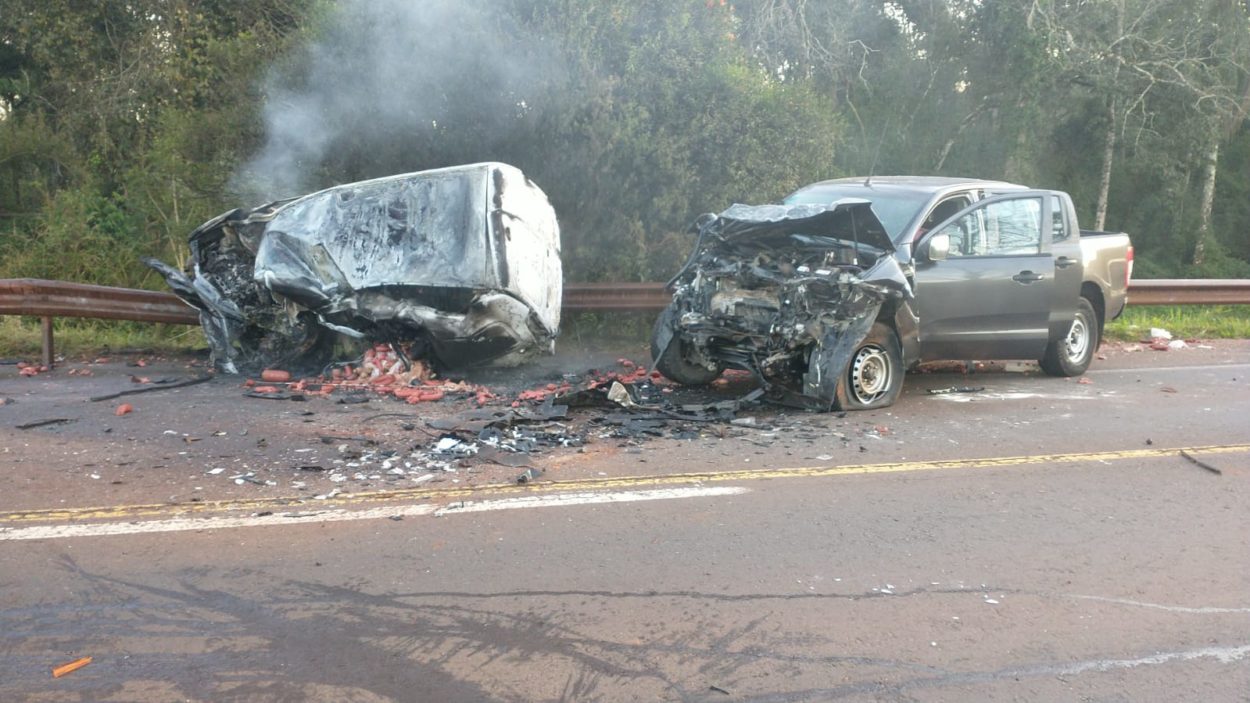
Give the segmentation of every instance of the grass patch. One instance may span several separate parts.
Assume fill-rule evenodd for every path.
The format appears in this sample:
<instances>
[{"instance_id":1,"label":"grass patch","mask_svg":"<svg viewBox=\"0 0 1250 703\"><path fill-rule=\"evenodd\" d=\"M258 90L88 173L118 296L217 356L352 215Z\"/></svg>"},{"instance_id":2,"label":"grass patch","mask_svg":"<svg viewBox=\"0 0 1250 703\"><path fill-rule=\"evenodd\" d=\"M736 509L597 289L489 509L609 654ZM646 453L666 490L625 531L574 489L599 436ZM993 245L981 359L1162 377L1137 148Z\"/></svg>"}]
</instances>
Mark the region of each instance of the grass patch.
<instances>
[{"instance_id":1,"label":"grass patch","mask_svg":"<svg viewBox=\"0 0 1250 703\"><path fill-rule=\"evenodd\" d=\"M76 356L94 356L102 352L118 352L128 350L141 350L156 353L188 352L205 348L206 344L200 326L141 323L107 320L56 318L54 322L55 354L68 358ZM32 317L0 316L0 356L37 359L42 349L40 319Z\"/></svg>"},{"instance_id":2,"label":"grass patch","mask_svg":"<svg viewBox=\"0 0 1250 703\"><path fill-rule=\"evenodd\" d=\"M1250 339L1250 306L1242 305L1216 306L1188 306L1129 306L1120 318L1107 324L1105 334L1108 339L1124 341L1137 341L1148 337L1151 328L1167 329L1175 338L1224 339Z\"/></svg>"}]
</instances>

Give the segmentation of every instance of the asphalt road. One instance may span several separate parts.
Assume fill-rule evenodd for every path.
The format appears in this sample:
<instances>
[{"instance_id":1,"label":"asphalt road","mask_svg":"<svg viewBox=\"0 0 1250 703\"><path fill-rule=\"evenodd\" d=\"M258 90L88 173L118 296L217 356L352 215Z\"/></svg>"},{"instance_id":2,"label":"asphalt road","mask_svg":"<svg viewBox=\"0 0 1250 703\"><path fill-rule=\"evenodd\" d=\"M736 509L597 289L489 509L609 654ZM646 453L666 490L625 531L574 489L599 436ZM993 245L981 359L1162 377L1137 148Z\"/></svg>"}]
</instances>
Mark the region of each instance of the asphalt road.
<instances>
[{"instance_id":1,"label":"asphalt road","mask_svg":"<svg viewBox=\"0 0 1250 703\"><path fill-rule=\"evenodd\" d=\"M904 398L887 412L797 417L762 411L756 426L686 440L610 441L543 457L544 480L518 487L507 468L435 482L362 485L330 500L314 501L291 487L289 467L255 474L275 486L228 482L205 470L246 450L254 469L295 454L319 431L358 432L364 411L314 404L311 418L266 400L245 405L221 382L138 400L135 425L81 402L85 386L127 372L101 365L90 380L0 376L0 394L19 401L0 410L0 700L29 701L633 701L1017 700L1250 701L1250 345L1241 341L1186 353L1109 353L1082 382L1015 373L925 374L909 377ZM8 430L20 419L74 415L74 423L26 431ZM206 417L227 434L179 437L194 419ZM91 664L55 680L50 669L85 655ZM976 393L929 394L928 389L983 387Z\"/></svg>"}]
</instances>

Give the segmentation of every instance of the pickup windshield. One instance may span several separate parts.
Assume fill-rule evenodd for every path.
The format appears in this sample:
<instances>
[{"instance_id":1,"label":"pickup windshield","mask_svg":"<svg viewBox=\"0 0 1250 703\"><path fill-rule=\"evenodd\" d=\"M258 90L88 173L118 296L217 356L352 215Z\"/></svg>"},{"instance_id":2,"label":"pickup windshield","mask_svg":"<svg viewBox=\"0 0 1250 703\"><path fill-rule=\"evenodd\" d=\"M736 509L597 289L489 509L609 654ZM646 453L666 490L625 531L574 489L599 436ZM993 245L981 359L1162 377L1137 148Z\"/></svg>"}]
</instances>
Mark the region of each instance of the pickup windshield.
<instances>
[{"instance_id":1,"label":"pickup windshield","mask_svg":"<svg viewBox=\"0 0 1250 703\"><path fill-rule=\"evenodd\" d=\"M783 203L787 205L817 204L828 205L842 198L858 198L870 200L873 210L892 240L896 241L903 228L910 222L929 199L929 194L917 192L885 192L876 188L853 184L810 187L802 189L785 198Z\"/></svg>"}]
</instances>

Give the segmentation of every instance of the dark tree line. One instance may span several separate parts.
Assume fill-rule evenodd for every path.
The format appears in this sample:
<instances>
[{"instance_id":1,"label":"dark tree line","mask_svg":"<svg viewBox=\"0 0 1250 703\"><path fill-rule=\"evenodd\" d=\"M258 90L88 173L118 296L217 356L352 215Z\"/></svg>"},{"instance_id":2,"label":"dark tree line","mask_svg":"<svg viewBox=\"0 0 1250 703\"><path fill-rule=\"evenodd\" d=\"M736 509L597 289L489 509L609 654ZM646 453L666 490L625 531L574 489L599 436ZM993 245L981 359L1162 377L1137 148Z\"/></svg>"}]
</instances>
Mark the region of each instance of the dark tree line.
<instances>
[{"instance_id":1,"label":"dark tree line","mask_svg":"<svg viewBox=\"0 0 1250 703\"><path fill-rule=\"evenodd\" d=\"M475 3L342 0L132 0L126 3L8 0L0 13L0 274L160 287L136 262L141 255L183 258L187 232L220 211L352 180L480 160L503 160L519 166L548 192L562 220L567 274L576 279L657 280L671 274L691 244L685 226L697 214L739 202L772 202L805 182L843 175L910 173L998 178L1072 192L1086 226L1129 231L1135 238L1139 276L1250 277L1250 17L1244 0L740 0L485 0Z\"/></svg>"}]
</instances>

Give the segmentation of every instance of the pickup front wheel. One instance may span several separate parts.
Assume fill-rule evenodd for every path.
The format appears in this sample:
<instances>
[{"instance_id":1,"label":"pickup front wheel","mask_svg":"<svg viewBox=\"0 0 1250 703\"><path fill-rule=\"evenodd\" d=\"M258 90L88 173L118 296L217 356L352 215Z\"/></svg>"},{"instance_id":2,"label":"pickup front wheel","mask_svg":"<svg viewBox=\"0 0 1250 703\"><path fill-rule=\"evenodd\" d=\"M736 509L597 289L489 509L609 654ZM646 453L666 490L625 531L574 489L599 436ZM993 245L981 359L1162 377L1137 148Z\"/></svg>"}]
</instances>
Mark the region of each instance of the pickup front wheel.
<instances>
[{"instance_id":1,"label":"pickup front wheel","mask_svg":"<svg viewBox=\"0 0 1250 703\"><path fill-rule=\"evenodd\" d=\"M813 349L804 381L807 394L830 403L830 410L862 410L888 407L896 401L900 393L905 373L898 336L890 327L881 323L874 323L868 335L854 348L848 363L845 356L840 357L847 364L841 368L834 366L839 360L835 351L837 340L832 338L825 344Z\"/></svg>"},{"instance_id":2,"label":"pickup front wheel","mask_svg":"<svg viewBox=\"0 0 1250 703\"><path fill-rule=\"evenodd\" d=\"M1091 303L1083 296L1079 302L1076 316L1065 335L1050 341L1043 356L1039 361L1041 368L1049 375L1066 377L1077 376L1085 372L1092 360L1100 341L1097 316Z\"/></svg>"},{"instance_id":3,"label":"pickup front wheel","mask_svg":"<svg viewBox=\"0 0 1250 703\"><path fill-rule=\"evenodd\" d=\"M678 326L678 312L671 304L659 316L654 327L651 343L651 354L656 369L666 377L683 385L698 386L707 384L719 377L724 369L708 368L688 360L686 356L686 344L682 338Z\"/></svg>"}]
</instances>

